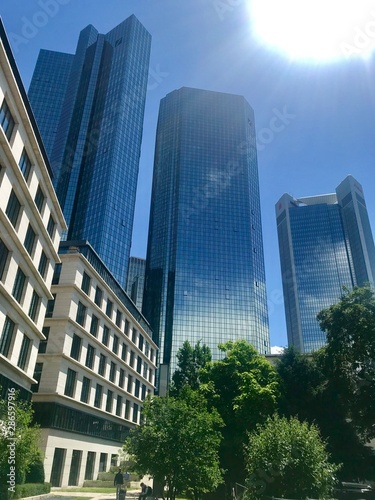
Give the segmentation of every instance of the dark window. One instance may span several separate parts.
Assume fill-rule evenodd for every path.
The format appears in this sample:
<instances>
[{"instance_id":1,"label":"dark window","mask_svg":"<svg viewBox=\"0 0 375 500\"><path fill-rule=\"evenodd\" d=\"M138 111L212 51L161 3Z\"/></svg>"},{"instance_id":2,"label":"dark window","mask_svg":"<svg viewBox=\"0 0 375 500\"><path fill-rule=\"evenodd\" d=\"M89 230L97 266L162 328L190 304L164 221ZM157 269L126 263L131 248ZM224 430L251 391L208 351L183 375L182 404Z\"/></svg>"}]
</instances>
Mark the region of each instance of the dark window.
<instances>
[{"instance_id":1,"label":"dark window","mask_svg":"<svg viewBox=\"0 0 375 500\"><path fill-rule=\"evenodd\" d=\"M135 397L139 398L140 388L140 382L137 378L135 381L135 389L134 393Z\"/></svg>"},{"instance_id":2,"label":"dark window","mask_svg":"<svg viewBox=\"0 0 375 500\"><path fill-rule=\"evenodd\" d=\"M142 384L142 386L141 399L144 400L146 396L146 385L144 384Z\"/></svg>"},{"instance_id":3,"label":"dark window","mask_svg":"<svg viewBox=\"0 0 375 500\"><path fill-rule=\"evenodd\" d=\"M132 333L132 342L135 343L136 343L137 331L134 327Z\"/></svg>"},{"instance_id":4,"label":"dark window","mask_svg":"<svg viewBox=\"0 0 375 500\"><path fill-rule=\"evenodd\" d=\"M124 361L126 361L127 350L127 346L123 341L122 346L121 359Z\"/></svg>"},{"instance_id":5,"label":"dark window","mask_svg":"<svg viewBox=\"0 0 375 500\"><path fill-rule=\"evenodd\" d=\"M81 289L87 294L89 294L90 286L91 282L91 278L89 276L85 271L83 274Z\"/></svg>"},{"instance_id":6,"label":"dark window","mask_svg":"<svg viewBox=\"0 0 375 500\"><path fill-rule=\"evenodd\" d=\"M89 368L92 369L93 367L95 356L95 349L92 345L88 344L87 349L85 365Z\"/></svg>"},{"instance_id":7,"label":"dark window","mask_svg":"<svg viewBox=\"0 0 375 500\"><path fill-rule=\"evenodd\" d=\"M31 257L36 237L36 234L33 229L30 223L29 223L27 231L24 242L24 246Z\"/></svg>"},{"instance_id":8,"label":"dark window","mask_svg":"<svg viewBox=\"0 0 375 500\"><path fill-rule=\"evenodd\" d=\"M142 359L139 355L137 358L137 367L136 369L138 373L141 373L142 371Z\"/></svg>"},{"instance_id":9,"label":"dark window","mask_svg":"<svg viewBox=\"0 0 375 500\"><path fill-rule=\"evenodd\" d=\"M106 311L106 315L110 318L111 318L113 309L113 302L111 300L107 299Z\"/></svg>"},{"instance_id":10,"label":"dark window","mask_svg":"<svg viewBox=\"0 0 375 500\"><path fill-rule=\"evenodd\" d=\"M0 123L6 136L9 142L15 125L15 122L8 105L4 97L0 110Z\"/></svg>"},{"instance_id":11,"label":"dark window","mask_svg":"<svg viewBox=\"0 0 375 500\"><path fill-rule=\"evenodd\" d=\"M83 377L81 395L81 402L87 403L89 398L90 388L91 384L91 380L88 378L87 377Z\"/></svg>"},{"instance_id":12,"label":"dark window","mask_svg":"<svg viewBox=\"0 0 375 500\"><path fill-rule=\"evenodd\" d=\"M0 281L3 277L3 275L7 261L9 253L9 251L7 247L4 242L0 239Z\"/></svg>"},{"instance_id":13,"label":"dark window","mask_svg":"<svg viewBox=\"0 0 375 500\"><path fill-rule=\"evenodd\" d=\"M86 312L87 308L80 302L79 301L77 311L76 322L82 326L84 326L86 316Z\"/></svg>"},{"instance_id":14,"label":"dark window","mask_svg":"<svg viewBox=\"0 0 375 500\"><path fill-rule=\"evenodd\" d=\"M99 385L101 384L96 384L96 388L94 404L95 407L100 408L102 403L103 386Z\"/></svg>"},{"instance_id":15,"label":"dark window","mask_svg":"<svg viewBox=\"0 0 375 500\"><path fill-rule=\"evenodd\" d=\"M103 327L103 331L102 342L105 346L108 346L110 330L105 324Z\"/></svg>"},{"instance_id":16,"label":"dark window","mask_svg":"<svg viewBox=\"0 0 375 500\"><path fill-rule=\"evenodd\" d=\"M23 337L18 361L17 366L23 370L25 368L29 353L31 341L25 334Z\"/></svg>"},{"instance_id":17,"label":"dark window","mask_svg":"<svg viewBox=\"0 0 375 500\"><path fill-rule=\"evenodd\" d=\"M62 264L60 263L56 263L58 264L55 264L54 272L52 280L52 284L55 285L59 284L60 276L61 276Z\"/></svg>"},{"instance_id":18,"label":"dark window","mask_svg":"<svg viewBox=\"0 0 375 500\"><path fill-rule=\"evenodd\" d=\"M116 363L115 363L111 361L110 368L109 380L112 382L116 381L115 380L116 370Z\"/></svg>"},{"instance_id":19,"label":"dark window","mask_svg":"<svg viewBox=\"0 0 375 500\"><path fill-rule=\"evenodd\" d=\"M107 459L107 455L109 455L105 453L101 453L100 456L99 468L99 472L104 472L106 471Z\"/></svg>"},{"instance_id":20,"label":"dark window","mask_svg":"<svg viewBox=\"0 0 375 500\"><path fill-rule=\"evenodd\" d=\"M154 350L155 349L151 348L150 353L150 359L152 363L154 360Z\"/></svg>"},{"instance_id":21,"label":"dark window","mask_svg":"<svg viewBox=\"0 0 375 500\"><path fill-rule=\"evenodd\" d=\"M97 336L99 321L98 317L97 317L94 315L92 315L91 323L90 328L90 333L94 336L96 337Z\"/></svg>"},{"instance_id":22,"label":"dark window","mask_svg":"<svg viewBox=\"0 0 375 500\"><path fill-rule=\"evenodd\" d=\"M44 279L45 277L46 271L47 269L48 259L44 251L42 251L39 263L38 270L40 274Z\"/></svg>"},{"instance_id":23,"label":"dark window","mask_svg":"<svg viewBox=\"0 0 375 500\"><path fill-rule=\"evenodd\" d=\"M7 315L4 324L0 341L0 354L2 354L6 357L8 356L9 350L11 343L15 327L15 324Z\"/></svg>"},{"instance_id":24,"label":"dark window","mask_svg":"<svg viewBox=\"0 0 375 500\"><path fill-rule=\"evenodd\" d=\"M43 367L43 363L36 363L35 366L33 377L36 381L36 383L31 385L31 391L35 393L36 393L39 391L39 387L42 373Z\"/></svg>"},{"instance_id":25,"label":"dark window","mask_svg":"<svg viewBox=\"0 0 375 500\"><path fill-rule=\"evenodd\" d=\"M119 337L116 335L114 335L113 338L113 343L112 350L117 356L119 344Z\"/></svg>"},{"instance_id":26,"label":"dark window","mask_svg":"<svg viewBox=\"0 0 375 500\"><path fill-rule=\"evenodd\" d=\"M127 388L127 392L132 393L132 391L133 377L130 375L128 375L128 381Z\"/></svg>"},{"instance_id":27,"label":"dark window","mask_svg":"<svg viewBox=\"0 0 375 500\"><path fill-rule=\"evenodd\" d=\"M130 411L130 401L128 400L126 400L125 405L125 413L124 417L125 419L129 419Z\"/></svg>"},{"instance_id":28,"label":"dark window","mask_svg":"<svg viewBox=\"0 0 375 500\"><path fill-rule=\"evenodd\" d=\"M96 289L94 301L96 305L98 305L100 308L102 304L103 294L102 290L97 285Z\"/></svg>"},{"instance_id":29,"label":"dark window","mask_svg":"<svg viewBox=\"0 0 375 500\"><path fill-rule=\"evenodd\" d=\"M46 351L49 335L50 331L50 327L45 327L47 326L43 327L42 332L45 337L45 340L40 340L39 346L38 353L46 353Z\"/></svg>"},{"instance_id":30,"label":"dark window","mask_svg":"<svg viewBox=\"0 0 375 500\"><path fill-rule=\"evenodd\" d=\"M144 339L143 335L139 334L138 346L141 351L143 350L144 340Z\"/></svg>"},{"instance_id":31,"label":"dark window","mask_svg":"<svg viewBox=\"0 0 375 500\"><path fill-rule=\"evenodd\" d=\"M119 380L118 384L120 388L122 388L124 387L125 373L124 369L120 368L119 375Z\"/></svg>"},{"instance_id":32,"label":"dark window","mask_svg":"<svg viewBox=\"0 0 375 500\"><path fill-rule=\"evenodd\" d=\"M52 216L53 215L50 215L49 220L47 226L47 231L51 238L53 238L54 231L56 226L56 224Z\"/></svg>"},{"instance_id":33,"label":"dark window","mask_svg":"<svg viewBox=\"0 0 375 500\"><path fill-rule=\"evenodd\" d=\"M91 452L89 451L87 455L87 459L86 464L84 480L92 480L94 476L94 470L96 453L95 452Z\"/></svg>"},{"instance_id":34,"label":"dark window","mask_svg":"<svg viewBox=\"0 0 375 500\"><path fill-rule=\"evenodd\" d=\"M43 208L44 204L45 197L42 189L39 184L34 200L34 201L36 205L39 212L41 213Z\"/></svg>"},{"instance_id":35,"label":"dark window","mask_svg":"<svg viewBox=\"0 0 375 500\"><path fill-rule=\"evenodd\" d=\"M21 207L21 205L13 189L12 189L5 212L14 228L16 226Z\"/></svg>"},{"instance_id":36,"label":"dark window","mask_svg":"<svg viewBox=\"0 0 375 500\"><path fill-rule=\"evenodd\" d=\"M108 389L107 393L106 410L108 412L112 412L113 402L113 391L112 391Z\"/></svg>"},{"instance_id":37,"label":"dark window","mask_svg":"<svg viewBox=\"0 0 375 500\"><path fill-rule=\"evenodd\" d=\"M148 358L150 351L150 345L148 341L146 341L145 346L145 354Z\"/></svg>"},{"instance_id":38,"label":"dark window","mask_svg":"<svg viewBox=\"0 0 375 500\"><path fill-rule=\"evenodd\" d=\"M118 309L117 308L116 317L116 324L119 328L121 327L122 319L122 312Z\"/></svg>"},{"instance_id":39,"label":"dark window","mask_svg":"<svg viewBox=\"0 0 375 500\"><path fill-rule=\"evenodd\" d=\"M130 359L129 363L132 368L134 368L135 353L132 350L130 353Z\"/></svg>"},{"instance_id":40,"label":"dark window","mask_svg":"<svg viewBox=\"0 0 375 500\"><path fill-rule=\"evenodd\" d=\"M73 397L74 394L77 372L68 368L66 381L64 394L69 397Z\"/></svg>"},{"instance_id":41,"label":"dark window","mask_svg":"<svg viewBox=\"0 0 375 500\"><path fill-rule=\"evenodd\" d=\"M18 268L12 292L13 297L19 302L21 301L23 293L26 280L26 276L21 269L22 268Z\"/></svg>"},{"instance_id":42,"label":"dark window","mask_svg":"<svg viewBox=\"0 0 375 500\"><path fill-rule=\"evenodd\" d=\"M116 414L117 416L121 416L122 402L122 398L119 394L117 397L116 408Z\"/></svg>"},{"instance_id":43,"label":"dark window","mask_svg":"<svg viewBox=\"0 0 375 500\"><path fill-rule=\"evenodd\" d=\"M99 375L104 376L105 376L106 364L106 356L102 354L100 354L99 366L98 371Z\"/></svg>"},{"instance_id":44,"label":"dark window","mask_svg":"<svg viewBox=\"0 0 375 500\"><path fill-rule=\"evenodd\" d=\"M51 318L53 315L54 308L55 306L56 294L53 294L53 299L49 299L47 303L46 311L45 316L47 318Z\"/></svg>"},{"instance_id":45,"label":"dark window","mask_svg":"<svg viewBox=\"0 0 375 500\"><path fill-rule=\"evenodd\" d=\"M31 162L29 158L25 149L24 147L23 149L19 163L19 167L26 181L28 180L31 169Z\"/></svg>"},{"instance_id":46,"label":"dark window","mask_svg":"<svg viewBox=\"0 0 375 500\"><path fill-rule=\"evenodd\" d=\"M125 319L125 323L124 332L128 337L129 335L129 331L130 325L129 320Z\"/></svg>"},{"instance_id":47,"label":"dark window","mask_svg":"<svg viewBox=\"0 0 375 500\"><path fill-rule=\"evenodd\" d=\"M75 334L74 333L73 338L71 348L70 356L75 359L78 360L79 360L81 349L82 342L82 338Z\"/></svg>"},{"instance_id":48,"label":"dark window","mask_svg":"<svg viewBox=\"0 0 375 500\"><path fill-rule=\"evenodd\" d=\"M139 410L138 404L134 403L133 408L133 416L132 420L135 424L137 422L138 418L138 408Z\"/></svg>"},{"instance_id":49,"label":"dark window","mask_svg":"<svg viewBox=\"0 0 375 500\"><path fill-rule=\"evenodd\" d=\"M147 379L148 369L148 365L145 361L143 364L143 377Z\"/></svg>"}]
</instances>

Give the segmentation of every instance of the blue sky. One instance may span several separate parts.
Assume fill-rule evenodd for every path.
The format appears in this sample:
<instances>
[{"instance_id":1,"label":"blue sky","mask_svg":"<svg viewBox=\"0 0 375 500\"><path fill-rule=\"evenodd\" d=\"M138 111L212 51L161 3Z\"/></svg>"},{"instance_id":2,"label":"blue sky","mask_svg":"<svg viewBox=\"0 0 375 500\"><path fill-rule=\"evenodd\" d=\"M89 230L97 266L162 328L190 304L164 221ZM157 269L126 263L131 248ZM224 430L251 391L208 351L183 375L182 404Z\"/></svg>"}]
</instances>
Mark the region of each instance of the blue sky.
<instances>
[{"instance_id":1,"label":"blue sky","mask_svg":"<svg viewBox=\"0 0 375 500\"><path fill-rule=\"evenodd\" d=\"M347 56L338 61L321 63L305 61L294 61L258 42L254 35L255 21L250 15L248 0L2 0L1 15L12 44L16 60L27 89L40 48L74 53L79 31L91 23L104 34L131 14L135 14L153 36L150 71L134 232L132 255L145 258L156 124L160 99L176 88L188 86L244 95L255 111L259 150L258 155L264 243L271 340L272 345L287 345L274 205L284 192L299 197L332 192L346 175L351 174L363 185L372 227L375 219L374 187L375 183L375 56L364 59ZM375 33L371 32L375 17L366 7L360 20L353 21L348 40L360 45L359 33L368 28L368 42L374 43Z\"/></svg>"}]
</instances>

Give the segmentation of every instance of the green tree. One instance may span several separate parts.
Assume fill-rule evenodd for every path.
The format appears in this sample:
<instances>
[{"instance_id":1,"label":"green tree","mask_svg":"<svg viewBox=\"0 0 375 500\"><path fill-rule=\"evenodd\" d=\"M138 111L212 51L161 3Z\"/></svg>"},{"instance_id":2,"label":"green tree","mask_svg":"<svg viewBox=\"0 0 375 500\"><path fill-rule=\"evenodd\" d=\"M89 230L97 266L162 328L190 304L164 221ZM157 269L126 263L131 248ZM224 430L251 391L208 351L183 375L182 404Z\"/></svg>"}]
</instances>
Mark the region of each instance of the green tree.
<instances>
[{"instance_id":1,"label":"green tree","mask_svg":"<svg viewBox=\"0 0 375 500\"><path fill-rule=\"evenodd\" d=\"M189 342L190 341L185 341L177 353L177 368L172 377L172 382L170 390L170 396L178 396L178 395L186 384L194 390L198 389L199 385L199 372L212 358L209 347L205 344L201 345L200 340L193 348Z\"/></svg>"},{"instance_id":2,"label":"green tree","mask_svg":"<svg viewBox=\"0 0 375 500\"><path fill-rule=\"evenodd\" d=\"M319 428L321 434L327 444L327 449L331 456L334 463L343 463L339 473L343 479L354 477L371 479L371 449L362 443L352 423L347 417L347 407L342 402L324 367L325 361L325 349L310 355L298 353L294 348L288 348L284 352L276 366L281 382L281 394L279 406L279 411L282 416L289 417L293 416L298 417L300 421L305 421L316 424Z\"/></svg>"},{"instance_id":3,"label":"green tree","mask_svg":"<svg viewBox=\"0 0 375 500\"><path fill-rule=\"evenodd\" d=\"M244 496L246 500L262 499L269 496L304 499L309 498L329 498L330 494L335 483L335 475L339 466L331 464L323 441L316 426L301 422L293 417L289 419L275 415L268 418L265 424L257 426L257 430L249 435L249 440L246 450L247 478L245 483L247 490Z\"/></svg>"},{"instance_id":4,"label":"green tree","mask_svg":"<svg viewBox=\"0 0 375 500\"><path fill-rule=\"evenodd\" d=\"M26 475L32 464L41 459L41 452L38 445L40 436L40 432L38 426L32 424L33 418L33 412L31 404L19 399L16 391L9 390L7 399L0 399L0 484L4 489L8 487L7 481L10 479L11 467L14 467L16 484L20 484L24 483Z\"/></svg>"},{"instance_id":5,"label":"green tree","mask_svg":"<svg viewBox=\"0 0 375 500\"><path fill-rule=\"evenodd\" d=\"M164 398L154 397L146 401L143 408L143 421L141 425L132 431L124 446L125 450L134 458L137 471L143 474L150 474L157 481L165 485L167 489L167 499L174 500L177 492L191 490L195 500L201 498L202 493L214 490L222 481L222 474L220 469L218 452L221 439L220 429L222 425L222 421L215 410L208 411L206 402L202 396L186 387L179 398L169 397Z\"/></svg>"},{"instance_id":6,"label":"green tree","mask_svg":"<svg viewBox=\"0 0 375 500\"><path fill-rule=\"evenodd\" d=\"M254 429L257 424L265 421L268 416L273 414L276 410L279 392L278 376L275 370L266 359L258 354L254 347L244 340L240 340L219 345L219 349L227 355L222 360L208 363L201 373L201 389L211 406L216 408L225 423L223 431L223 440L220 452L221 465L226 471L226 482L228 486L236 482L243 482L245 475L245 468L243 450L243 445L246 439L247 431Z\"/></svg>"},{"instance_id":7,"label":"green tree","mask_svg":"<svg viewBox=\"0 0 375 500\"><path fill-rule=\"evenodd\" d=\"M327 334L327 343L323 356L324 367L342 405L346 408L348 417L364 440L375 438L375 299L374 290L368 286L360 288L356 286L351 292L345 290L339 302L320 312L318 318L321 328Z\"/></svg>"}]
</instances>

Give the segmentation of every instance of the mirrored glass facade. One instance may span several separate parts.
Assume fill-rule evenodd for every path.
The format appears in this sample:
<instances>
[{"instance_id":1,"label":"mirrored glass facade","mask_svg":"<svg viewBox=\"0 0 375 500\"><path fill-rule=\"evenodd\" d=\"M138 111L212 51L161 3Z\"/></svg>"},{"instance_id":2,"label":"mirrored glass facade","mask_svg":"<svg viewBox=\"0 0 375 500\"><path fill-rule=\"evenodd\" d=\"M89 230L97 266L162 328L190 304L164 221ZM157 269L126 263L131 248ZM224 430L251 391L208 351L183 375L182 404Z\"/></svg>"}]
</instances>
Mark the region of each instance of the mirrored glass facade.
<instances>
[{"instance_id":1,"label":"mirrored glass facade","mask_svg":"<svg viewBox=\"0 0 375 500\"><path fill-rule=\"evenodd\" d=\"M352 176L348 176L336 189L336 194L322 195L296 199L285 193L276 204L277 223L287 328L288 344L296 346L301 352L311 352L325 345L325 334L321 331L316 317L319 311L337 302L342 294L343 286L349 289L356 285L360 286L367 282L373 283L375 258L375 250L362 189L360 185Z\"/></svg>"},{"instance_id":2,"label":"mirrored glass facade","mask_svg":"<svg viewBox=\"0 0 375 500\"><path fill-rule=\"evenodd\" d=\"M29 97L49 153L56 180L55 187L69 227L67 239L88 240L120 283L125 287L131 242L143 123L144 109L147 86L151 37L135 16L131 16L105 35L100 34L90 24L80 34L75 55L71 55L41 50L29 90Z\"/></svg>"},{"instance_id":3,"label":"mirrored glass facade","mask_svg":"<svg viewBox=\"0 0 375 500\"><path fill-rule=\"evenodd\" d=\"M243 97L239 96L188 88L182 88L168 94L161 102L158 122L153 181L143 309L144 314L149 321L160 349L160 362L175 368L176 353L186 339L193 345L200 340L209 346L215 359L221 357L216 345L229 340L246 339L253 344L260 353L268 353L270 348L268 324L257 161L253 110Z\"/></svg>"}]
</instances>

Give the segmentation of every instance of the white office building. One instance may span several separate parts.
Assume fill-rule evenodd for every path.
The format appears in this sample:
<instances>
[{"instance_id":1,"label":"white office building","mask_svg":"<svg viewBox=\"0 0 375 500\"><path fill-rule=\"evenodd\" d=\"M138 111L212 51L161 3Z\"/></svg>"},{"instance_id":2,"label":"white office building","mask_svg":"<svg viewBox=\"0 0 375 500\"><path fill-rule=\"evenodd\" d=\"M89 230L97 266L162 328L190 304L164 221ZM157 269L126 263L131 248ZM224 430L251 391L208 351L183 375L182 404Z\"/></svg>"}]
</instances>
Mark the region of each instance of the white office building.
<instances>
[{"instance_id":1,"label":"white office building","mask_svg":"<svg viewBox=\"0 0 375 500\"><path fill-rule=\"evenodd\" d=\"M46 480L57 486L82 485L85 480L97 479L98 472L107 470L117 462L117 455L130 429L139 424L141 416L140 412L144 399L154 392L157 347L151 338L151 331L148 323L88 243L80 242L61 242L59 254L62 263L56 266L52 287L53 299L48 303L44 328L45 341L41 341L34 377L39 382L34 387L33 401L37 420L42 429L42 448L45 454L45 468Z\"/></svg>"},{"instance_id":2,"label":"white office building","mask_svg":"<svg viewBox=\"0 0 375 500\"><path fill-rule=\"evenodd\" d=\"M0 375L1 397L6 397L8 390L14 388L18 390L20 398L27 400L31 398L30 386L34 383L33 374L40 340L44 340L42 330L47 302L51 298L50 287L55 263L59 262L58 249L62 230L67 228L51 182L51 169L19 74L2 25L0 21Z\"/></svg>"}]
</instances>

